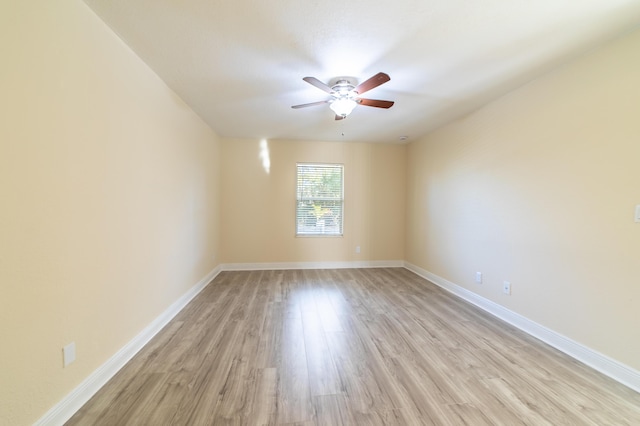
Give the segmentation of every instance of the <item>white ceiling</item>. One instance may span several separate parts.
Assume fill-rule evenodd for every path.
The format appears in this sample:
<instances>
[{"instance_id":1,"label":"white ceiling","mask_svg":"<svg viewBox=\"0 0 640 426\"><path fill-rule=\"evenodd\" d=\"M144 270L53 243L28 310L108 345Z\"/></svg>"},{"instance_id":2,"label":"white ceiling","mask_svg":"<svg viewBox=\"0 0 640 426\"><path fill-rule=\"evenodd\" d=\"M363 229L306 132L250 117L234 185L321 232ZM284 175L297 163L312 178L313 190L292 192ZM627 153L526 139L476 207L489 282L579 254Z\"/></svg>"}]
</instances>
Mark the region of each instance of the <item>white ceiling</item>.
<instances>
[{"instance_id":1,"label":"white ceiling","mask_svg":"<svg viewBox=\"0 0 640 426\"><path fill-rule=\"evenodd\" d=\"M575 57L637 26L640 22L640 0L387 0L85 0L88 5L187 103L222 137L341 141L398 142L401 135L413 140L450 121L462 116ZM301 80L308 75L327 83L338 76L353 76L361 82L379 72L390 74L391 81L368 92L364 97L396 101L391 110L358 106L346 120L335 121L333 112L325 105L293 110L289 106L327 99L329 95Z\"/></svg>"}]
</instances>

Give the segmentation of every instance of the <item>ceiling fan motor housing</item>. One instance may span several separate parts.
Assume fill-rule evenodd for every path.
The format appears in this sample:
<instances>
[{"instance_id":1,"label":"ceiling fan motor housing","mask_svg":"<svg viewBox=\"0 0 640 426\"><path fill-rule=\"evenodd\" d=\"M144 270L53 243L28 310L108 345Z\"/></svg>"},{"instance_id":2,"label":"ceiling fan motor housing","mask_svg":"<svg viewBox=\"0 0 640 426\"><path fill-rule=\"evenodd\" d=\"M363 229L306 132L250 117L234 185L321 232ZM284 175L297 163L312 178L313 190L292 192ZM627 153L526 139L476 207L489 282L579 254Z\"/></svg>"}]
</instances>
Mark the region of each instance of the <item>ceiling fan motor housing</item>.
<instances>
[{"instance_id":1,"label":"ceiling fan motor housing","mask_svg":"<svg viewBox=\"0 0 640 426\"><path fill-rule=\"evenodd\" d=\"M354 92L355 86L348 80L344 79L340 79L331 87L332 91L336 94L333 96L343 97L351 95L354 96L356 95L355 90Z\"/></svg>"}]
</instances>

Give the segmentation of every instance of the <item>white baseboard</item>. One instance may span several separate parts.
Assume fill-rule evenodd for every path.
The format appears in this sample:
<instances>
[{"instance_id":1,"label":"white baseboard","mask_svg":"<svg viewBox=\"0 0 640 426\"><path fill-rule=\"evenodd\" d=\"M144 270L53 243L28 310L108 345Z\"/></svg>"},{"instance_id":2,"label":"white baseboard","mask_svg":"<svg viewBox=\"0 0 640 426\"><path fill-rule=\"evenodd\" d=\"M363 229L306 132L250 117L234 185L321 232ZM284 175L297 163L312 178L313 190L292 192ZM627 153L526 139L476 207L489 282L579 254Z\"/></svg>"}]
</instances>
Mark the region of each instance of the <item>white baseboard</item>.
<instances>
[{"instance_id":1,"label":"white baseboard","mask_svg":"<svg viewBox=\"0 0 640 426\"><path fill-rule=\"evenodd\" d=\"M198 294L219 274L222 268L217 266L186 293L171 305L139 334L90 375L77 387L36 422L34 426L53 426L62 425L68 420L138 352L194 298Z\"/></svg>"},{"instance_id":2,"label":"white baseboard","mask_svg":"<svg viewBox=\"0 0 640 426\"><path fill-rule=\"evenodd\" d=\"M570 339L531 320L505 308L500 305L432 273L405 261L405 268L411 271L444 289L529 334L617 381L640 393L640 372L592 349Z\"/></svg>"},{"instance_id":3,"label":"white baseboard","mask_svg":"<svg viewBox=\"0 0 640 426\"><path fill-rule=\"evenodd\" d=\"M273 270L309 269L335 269L358 268L374 268L397 267L405 267L405 262L401 260L394 260L390 261L347 261L325 262L291 262L269 263L228 263L222 265L222 270L227 271Z\"/></svg>"}]
</instances>

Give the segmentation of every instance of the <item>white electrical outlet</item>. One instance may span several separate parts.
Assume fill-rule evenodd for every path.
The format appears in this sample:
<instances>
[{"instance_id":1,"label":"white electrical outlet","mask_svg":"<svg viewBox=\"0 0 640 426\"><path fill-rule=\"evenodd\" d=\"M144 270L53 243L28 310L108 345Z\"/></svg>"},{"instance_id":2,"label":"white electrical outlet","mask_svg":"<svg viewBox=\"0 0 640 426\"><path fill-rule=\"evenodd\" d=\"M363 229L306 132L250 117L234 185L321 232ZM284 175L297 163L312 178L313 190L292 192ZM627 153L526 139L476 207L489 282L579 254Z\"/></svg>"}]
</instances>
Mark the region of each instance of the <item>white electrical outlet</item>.
<instances>
[{"instance_id":1,"label":"white electrical outlet","mask_svg":"<svg viewBox=\"0 0 640 426\"><path fill-rule=\"evenodd\" d=\"M66 367L75 361L76 357L76 351L75 342L71 342L71 343L63 347L63 366Z\"/></svg>"},{"instance_id":2,"label":"white electrical outlet","mask_svg":"<svg viewBox=\"0 0 640 426\"><path fill-rule=\"evenodd\" d=\"M361 251L361 250L360 246L356 246L355 251L356 253L360 253Z\"/></svg>"},{"instance_id":3,"label":"white electrical outlet","mask_svg":"<svg viewBox=\"0 0 640 426\"><path fill-rule=\"evenodd\" d=\"M637 205L635 211L635 221L636 223L640 223L640 205Z\"/></svg>"},{"instance_id":4,"label":"white electrical outlet","mask_svg":"<svg viewBox=\"0 0 640 426\"><path fill-rule=\"evenodd\" d=\"M475 279L476 283L482 283L482 273L480 272L476 272L476 276Z\"/></svg>"},{"instance_id":5,"label":"white electrical outlet","mask_svg":"<svg viewBox=\"0 0 640 426\"><path fill-rule=\"evenodd\" d=\"M504 281L503 284L503 293L510 295L511 293L511 283L507 281Z\"/></svg>"}]
</instances>

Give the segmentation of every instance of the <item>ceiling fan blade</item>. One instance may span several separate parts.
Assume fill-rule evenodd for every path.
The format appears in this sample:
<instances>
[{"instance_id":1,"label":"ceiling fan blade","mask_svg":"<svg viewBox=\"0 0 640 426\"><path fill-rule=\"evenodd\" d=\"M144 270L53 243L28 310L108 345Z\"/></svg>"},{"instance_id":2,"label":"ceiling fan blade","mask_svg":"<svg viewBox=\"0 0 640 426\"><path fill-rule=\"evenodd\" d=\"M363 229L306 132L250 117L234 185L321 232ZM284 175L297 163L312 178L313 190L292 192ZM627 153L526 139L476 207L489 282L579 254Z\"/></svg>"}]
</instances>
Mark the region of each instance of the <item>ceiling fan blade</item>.
<instances>
[{"instance_id":1,"label":"ceiling fan blade","mask_svg":"<svg viewBox=\"0 0 640 426\"><path fill-rule=\"evenodd\" d=\"M303 80L312 85L330 94L334 93L333 92L332 88L327 85L316 78L314 77L304 77Z\"/></svg>"},{"instance_id":2,"label":"ceiling fan blade","mask_svg":"<svg viewBox=\"0 0 640 426\"><path fill-rule=\"evenodd\" d=\"M335 119L336 121L345 119L346 117L339 115L335 115Z\"/></svg>"},{"instance_id":3,"label":"ceiling fan blade","mask_svg":"<svg viewBox=\"0 0 640 426\"><path fill-rule=\"evenodd\" d=\"M359 85L354 89L358 94L362 94L380 85L390 81L390 77L387 74L380 72Z\"/></svg>"},{"instance_id":4,"label":"ceiling fan blade","mask_svg":"<svg viewBox=\"0 0 640 426\"><path fill-rule=\"evenodd\" d=\"M384 108L387 109L394 105L394 101L379 100L360 98L359 98L355 100L361 105L380 108Z\"/></svg>"},{"instance_id":5,"label":"ceiling fan blade","mask_svg":"<svg viewBox=\"0 0 640 426\"><path fill-rule=\"evenodd\" d=\"M324 100L326 101L320 101L311 103L296 105L295 105L290 108L296 109L319 105L326 104L330 102L329 100Z\"/></svg>"}]
</instances>

